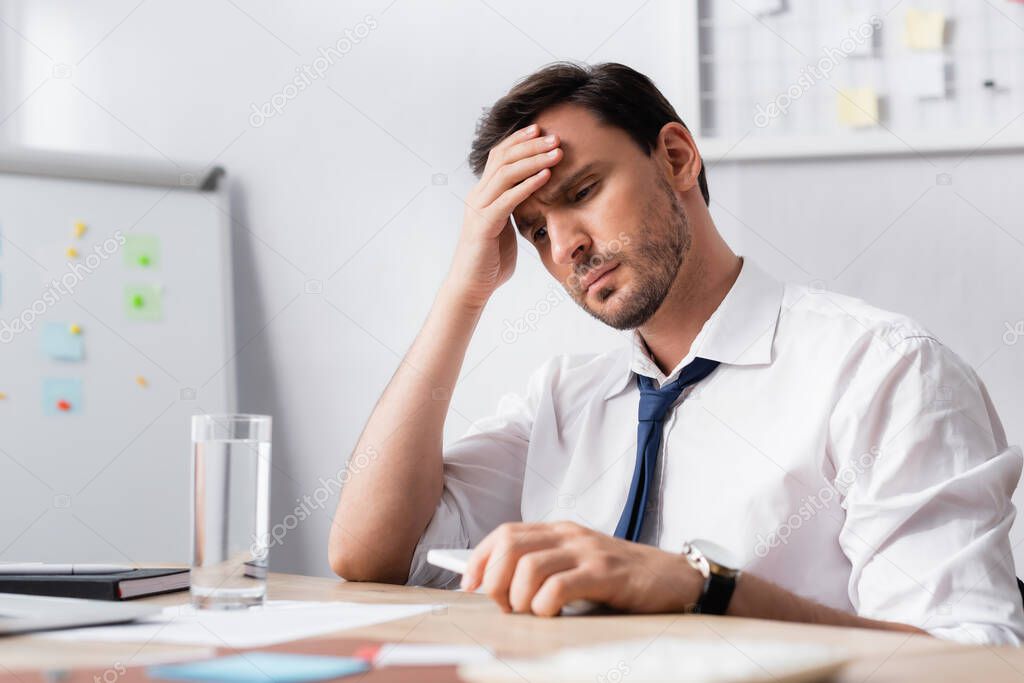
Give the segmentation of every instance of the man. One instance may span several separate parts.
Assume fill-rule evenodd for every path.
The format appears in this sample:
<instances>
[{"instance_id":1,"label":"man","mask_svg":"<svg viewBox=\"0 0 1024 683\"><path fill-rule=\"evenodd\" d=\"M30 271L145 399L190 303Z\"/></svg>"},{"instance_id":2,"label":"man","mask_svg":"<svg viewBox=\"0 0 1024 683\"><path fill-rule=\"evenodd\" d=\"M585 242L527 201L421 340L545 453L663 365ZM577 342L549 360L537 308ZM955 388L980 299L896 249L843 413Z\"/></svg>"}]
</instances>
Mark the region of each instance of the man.
<instances>
[{"instance_id":1,"label":"man","mask_svg":"<svg viewBox=\"0 0 1024 683\"><path fill-rule=\"evenodd\" d=\"M915 322L852 298L775 281L752 262L733 253L713 226L704 166L689 130L649 79L623 65L581 66L559 62L526 78L488 110L469 156L480 181L471 193L453 263L425 324L367 423L355 453L374 447L377 458L362 458L342 493L330 539L331 568L345 579L450 586L456 577L424 562L430 548L475 548L461 587L483 590L506 610L552 616L573 601L587 600L630 612L700 612L915 632L968 641L1020 644L1024 621L1008 533L1016 512L1010 499L1021 472L1021 452L1010 446L982 383L972 369ZM614 329L634 329L632 347L596 356L555 357L532 376L525 397L504 400L498 413L441 452L447 404L477 322L490 297L514 272L517 231L536 248L546 268L587 312Z\"/></svg>"}]
</instances>

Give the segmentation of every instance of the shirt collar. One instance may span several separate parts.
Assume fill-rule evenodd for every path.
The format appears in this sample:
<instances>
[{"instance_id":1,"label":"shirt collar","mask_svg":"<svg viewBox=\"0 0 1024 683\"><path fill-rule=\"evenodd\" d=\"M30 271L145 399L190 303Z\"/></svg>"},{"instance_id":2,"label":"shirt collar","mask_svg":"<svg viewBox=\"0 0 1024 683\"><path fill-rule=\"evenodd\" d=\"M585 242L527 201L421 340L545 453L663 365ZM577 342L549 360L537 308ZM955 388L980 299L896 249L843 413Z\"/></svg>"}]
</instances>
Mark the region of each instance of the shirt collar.
<instances>
[{"instance_id":1,"label":"shirt collar","mask_svg":"<svg viewBox=\"0 0 1024 683\"><path fill-rule=\"evenodd\" d=\"M624 390L635 373L654 378L660 385L675 378L683 367L697 357L718 361L725 365L757 365L770 364L772 360L772 346L784 291L784 284L770 276L748 258L743 258L740 272L735 282L716 310L703 325L686 357L667 376L663 374L647 353L646 347L638 331L633 330L631 347L623 354L623 370L610 385L604 396L607 399Z\"/></svg>"}]
</instances>

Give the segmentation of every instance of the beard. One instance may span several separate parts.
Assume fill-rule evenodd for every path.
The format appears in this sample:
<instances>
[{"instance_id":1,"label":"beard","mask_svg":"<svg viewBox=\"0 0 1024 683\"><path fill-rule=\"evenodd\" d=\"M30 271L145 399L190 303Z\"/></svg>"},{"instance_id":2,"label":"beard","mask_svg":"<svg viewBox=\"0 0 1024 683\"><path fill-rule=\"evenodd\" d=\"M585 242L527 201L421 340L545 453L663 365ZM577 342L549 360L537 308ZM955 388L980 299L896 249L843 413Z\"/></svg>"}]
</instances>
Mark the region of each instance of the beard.
<instances>
[{"instance_id":1,"label":"beard","mask_svg":"<svg viewBox=\"0 0 1024 683\"><path fill-rule=\"evenodd\" d=\"M588 258L575 271L576 283L590 270L617 259L620 267L627 266L633 274L633 280L617 289L607 285L596 292L597 299L605 304L616 293L619 301L604 309L596 310L586 303L587 291L567 287L570 294L579 306L594 318L617 330L627 330L639 327L649 320L659 308L671 289L680 268L691 246L692 238L685 212L676 194L664 178L658 178L660 193L651 199L645 207L640 230L632 241L636 244L627 252L623 248L620 254L596 254Z\"/></svg>"}]
</instances>

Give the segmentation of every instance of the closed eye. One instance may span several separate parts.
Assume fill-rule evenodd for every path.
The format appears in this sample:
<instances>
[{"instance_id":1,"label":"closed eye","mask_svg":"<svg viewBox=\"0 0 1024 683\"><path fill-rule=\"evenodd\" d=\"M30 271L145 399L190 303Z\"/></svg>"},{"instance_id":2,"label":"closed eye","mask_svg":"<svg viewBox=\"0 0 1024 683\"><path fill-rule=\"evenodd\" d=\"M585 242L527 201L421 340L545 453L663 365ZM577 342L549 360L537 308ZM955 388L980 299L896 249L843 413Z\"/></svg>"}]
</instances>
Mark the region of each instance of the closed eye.
<instances>
[{"instance_id":1,"label":"closed eye","mask_svg":"<svg viewBox=\"0 0 1024 683\"><path fill-rule=\"evenodd\" d=\"M586 198L590 193L597 183L593 183L585 187L578 191L574 197L572 202L579 202Z\"/></svg>"},{"instance_id":2,"label":"closed eye","mask_svg":"<svg viewBox=\"0 0 1024 683\"><path fill-rule=\"evenodd\" d=\"M594 182L576 192L572 199L572 203L578 203L590 196L597 184L598 183ZM535 244L546 238L547 234L546 228L539 227L530 231L529 237Z\"/></svg>"}]
</instances>

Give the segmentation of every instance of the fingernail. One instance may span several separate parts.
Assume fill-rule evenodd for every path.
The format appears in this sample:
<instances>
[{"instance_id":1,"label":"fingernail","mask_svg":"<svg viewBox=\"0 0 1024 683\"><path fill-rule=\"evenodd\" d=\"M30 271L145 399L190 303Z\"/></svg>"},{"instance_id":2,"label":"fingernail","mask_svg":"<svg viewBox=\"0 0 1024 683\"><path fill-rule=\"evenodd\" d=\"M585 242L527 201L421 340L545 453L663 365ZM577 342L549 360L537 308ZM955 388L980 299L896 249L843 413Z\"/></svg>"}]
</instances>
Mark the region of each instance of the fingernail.
<instances>
[{"instance_id":1,"label":"fingernail","mask_svg":"<svg viewBox=\"0 0 1024 683\"><path fill-rule=\"evenodd\" d=\"M547 156L552 157L553 157L557 154L558 150L558 147L547 152Z\"/></svg>"},{"instance_id":2,"label":"fingernail","mask_svg":"<svg viewBox=\"0 0 1024 683\"><path fill-rule=\"evenodd\" d=\"M555 135L549 135L544 138L545 143L549 144L553 144L556 140L556 139Z\"/></svg>"}]
</instances>

